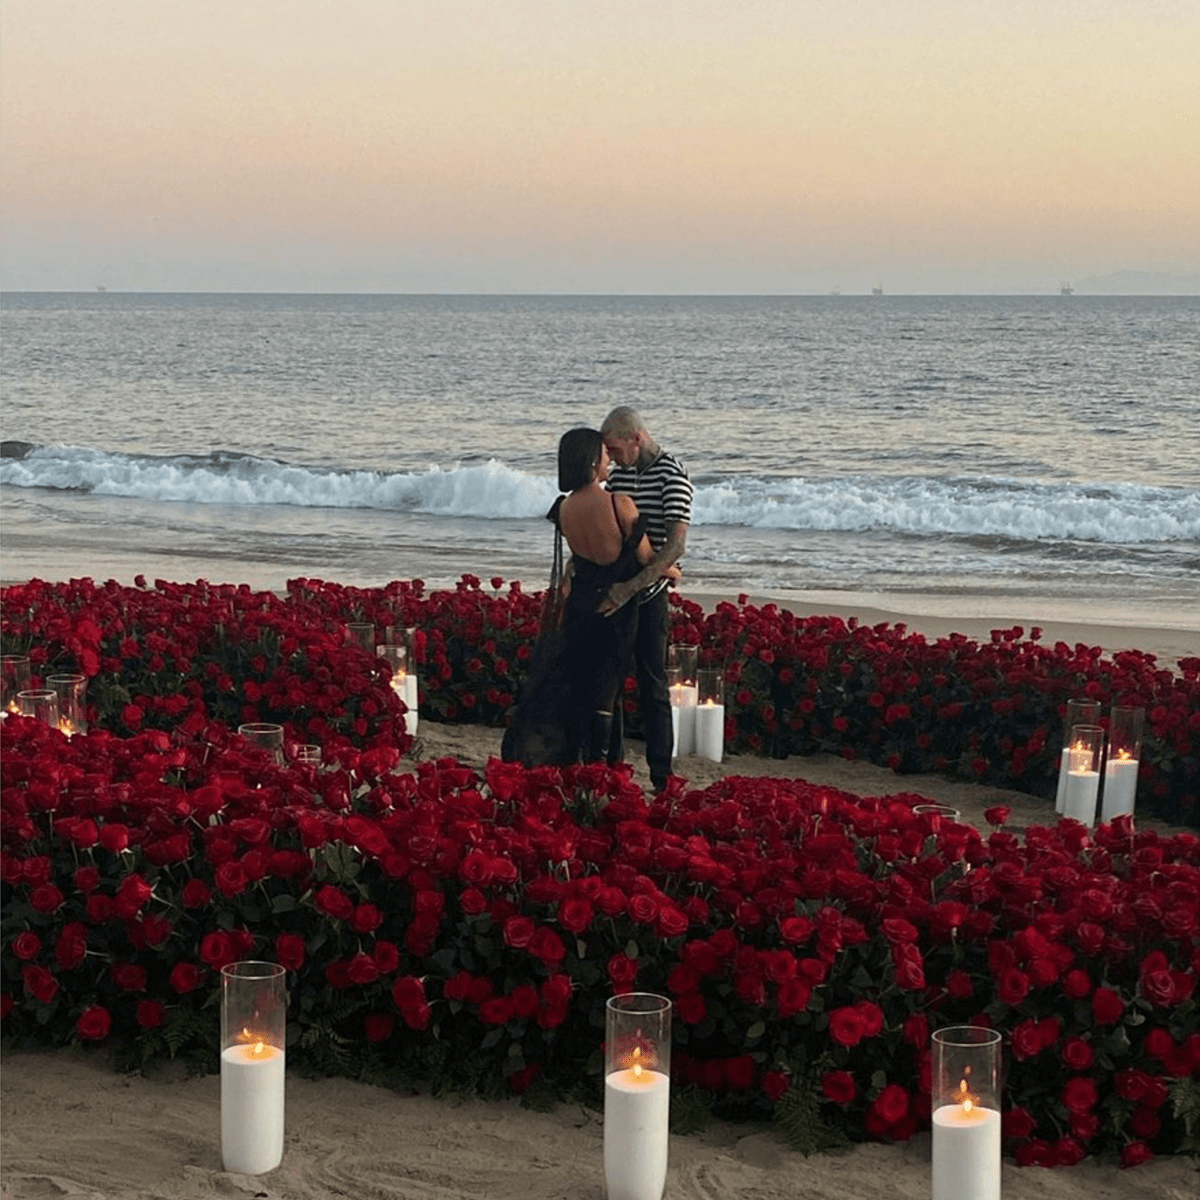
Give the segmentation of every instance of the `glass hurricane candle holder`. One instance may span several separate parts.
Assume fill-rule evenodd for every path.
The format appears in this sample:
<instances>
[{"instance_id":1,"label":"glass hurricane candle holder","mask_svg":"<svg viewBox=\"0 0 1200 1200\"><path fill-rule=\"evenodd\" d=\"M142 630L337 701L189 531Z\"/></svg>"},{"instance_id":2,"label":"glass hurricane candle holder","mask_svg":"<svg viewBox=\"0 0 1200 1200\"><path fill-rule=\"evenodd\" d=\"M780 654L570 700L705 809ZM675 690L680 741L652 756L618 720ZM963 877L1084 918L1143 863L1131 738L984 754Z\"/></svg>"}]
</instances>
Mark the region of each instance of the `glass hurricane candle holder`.
<instances>
[{"instance_id":1,"label":"glass hurricane candle holder","mask_svg":"<svg viewBox=\"0 0 1200 1200\"><path fill-rule=\"evenodd\" d=\"M630 993L609 998L606 1005L604 1133L604 1171L606 1200L661 1200L667 1174L670 1085L671 1000L651 993Z\"/></svg>"},{"instance_id":2,"label":"glass hurricane candle holder","mask_svg":"<svg viewBox=\"0 0 1200 1200\"><path fill-rule=\"evenodd\" d=\"M695 719L695 731L696 753L710 761L721 762L723 757L725 713L723 671L716 668L701 668L697 674L697 705Z\"/></svg>"},{"instance_id":3,"label":"glass hurricane candle holder","mask_svg":"<svg viewBox=\"0 0 1200 1200\"><path fill-rule=\"evenodd\" d=\"M60 720L58 694L51 688L23 690L17 694L18 711L23 715L37 719L48 725L57 728Z\"/></svg>"},{"instance_id":4,"label":"glass hurricane candle holder","mask_svg":"<svg viewBox=\"0 0 1200 1200\"><path fill-rule=\"evenodd\" d=\"M282 1160L284 1131L286 1016L285 968L272 962L244 961L226 965L221 972L221 1149L225 1171L258 1175L274 1169Z\"/></svg>"},{"instance_id":5,"label":"glass hurricane candle holder","mask_svg":"<svg viewBox=\"0 0 1200 1200\"><path fill-rule=\"evenodd\" d=\"M380 645L376 648L377 654L388 662L392 669L390 684L391 688L404 703L406 707L405 720L406 730L411 737L416 733L417 714L416 709L416 681L414 676L410 676L408 668L409 657L407 645L393 643Z\"/></svg>"},{"instance_id":6,"label":"glass hurricane candle holder","mask_svg":"<svg viewBox=\"0 0 1200 1200\"><path fill-rule=\"evenodd\" d=\"M960 818L960 811L952 807L935 804L915 805L912 810L914 815L918 817L921 827L929 834L935 835L940 832L943 824L947 822L957 822Z\"/></svg>"},{"instance_id":7,"label":"glass hurricane candle holder","mask_svg":"<svg viewBox=\"0 0 1200 1200\"><path fill-rule=\"evenodd\" d=\"M320 766L322 758L321 745L313 744L297 744L293 749L292 756L294 762L315 768Z\"/></svg>"},{"instance_id":8,"label":"glass hurricane candle holder","mask_svg":"<svg viewBox=\"0 0 1200 1200\"><path fill-rule=\"evenodd\" d=\"M46 677L46 685L57 693L59 705L59 728L69 736L87 732L86 707L87 677L81 674L54 674Z\"/></svg>"},{"instance_id":9,"label":"glass hurricane candle holder","mask_svg":"<svg viewBox=\"0 0 1200 1200\"><path fill-rule=\"evenodd\" d=\"M678 644L669 645L667 664L668 669L678 669L680 673L680 682L686 685L697 685L698 645Z\"/></svg>"},{"instance_id":10,"label":"glass hurricane candle holder","mask_svg":"<svg viewBox=\"0 0 1200 1200\"><path fill-rule=\"evenodd\" d=\"M999 1093L1001 1034L993 1029L967 1025L939 1029L932 1034L932 1200L1000 1200L1001 1157L1001 1122Z\"/></svg>"},{"instance_id":11,"label":"glass hurricane candle holder","mask_svg":"<svg viewBox=\"0 0 1200 1200\"><path fill-rule=\"evenodd\" d=\"M1071 745L1066 752L1068 769L1062 816L1077 820L1089 826L1094 825L1100 781L1100 772L1105 736L1103 728L1098 725L1079 724L1073 728Z\"/></svg>"},{"instance_id":12,"label":"glass hurricane candle holder","mask_svg":"<svg viewBox=\"0 0 1200 1200\"><path fill-rule=\"evenodd\" d=\"M29 656L21 654L5 654L0 657L0 707L3 711L15 713L21 711L17 697L21 691L30 690L31 678L31 668Z\"/></svg>"},{"instance_id":13,"label":"glass hurricane candle holder","mask_svg":"<svg viewBox=\"0 0 1200 1200\"><path fill-rule=\"evenodd\" d=\"M238 732L247 742L267 752L277 764L284 765L283 732L282 725L271 723L247 723L239 726Z\"/></svg>"},{"instance_id":14,"label":"glass hurricane candle holder","mask_svg":"<svg viewBox=\"0 0 1200 1200\"><path fill-rule=\"evenodd\" d=\"M1119 816L1134 813L1144 722L1144 708L1129 706L1113 706L1110 711L1107 758L1102 791L1102 822L1108 822Z\"/></svg>"},{"instance_id":15,"label":"glass hurricane candle holder","mask_svg":"<svg viewBox=\"0 0 1200 1200\"><path fill-rule=\"evenodd\" d=\"M667 671L668 690L671 708L674 740L673 756L680 756L695 753L695 718L698 689L695 682L688 682L680 666L670 666Z\"/></svg>"},{"instance_id":16,"label":"glass hurricane candle holder","mask_svg":"<svg viewBox=\"0 0 1200 1200\"><path fill-rule=\"evenodd\" d=\"M1070 768L1069 752L1074 728L1080 724L1093 725L1098 723L1100 712L1100 702L1082 699L1072 699L1067 702L1067 711L1064 718L1062 748L1062 752L1056 797L1056 812L1062 814L1064 809L1067 779Z\"/></svg>"}]
</instances>

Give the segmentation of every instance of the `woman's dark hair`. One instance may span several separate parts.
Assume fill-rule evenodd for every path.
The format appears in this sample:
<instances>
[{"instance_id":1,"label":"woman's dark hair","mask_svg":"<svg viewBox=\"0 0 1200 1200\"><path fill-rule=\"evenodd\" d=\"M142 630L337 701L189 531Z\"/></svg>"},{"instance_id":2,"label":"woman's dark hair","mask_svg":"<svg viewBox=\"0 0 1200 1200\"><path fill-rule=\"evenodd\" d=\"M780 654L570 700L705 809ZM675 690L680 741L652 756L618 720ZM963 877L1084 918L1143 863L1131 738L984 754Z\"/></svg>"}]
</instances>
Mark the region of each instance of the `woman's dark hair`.
<instances>
[{"instance_id":1,"label":"woman's dark hair","mask_svg":"<svg viewBox=\"0 0 1200 1200\"><path fill-rule=\"evenodd\" d=\"M600 461L603 445L601 434L596 430L589 428L576 428L568 431L561 437L558 450L558 487L561 492L570 492L589 483Z\"/></svg>"}]
</instances>

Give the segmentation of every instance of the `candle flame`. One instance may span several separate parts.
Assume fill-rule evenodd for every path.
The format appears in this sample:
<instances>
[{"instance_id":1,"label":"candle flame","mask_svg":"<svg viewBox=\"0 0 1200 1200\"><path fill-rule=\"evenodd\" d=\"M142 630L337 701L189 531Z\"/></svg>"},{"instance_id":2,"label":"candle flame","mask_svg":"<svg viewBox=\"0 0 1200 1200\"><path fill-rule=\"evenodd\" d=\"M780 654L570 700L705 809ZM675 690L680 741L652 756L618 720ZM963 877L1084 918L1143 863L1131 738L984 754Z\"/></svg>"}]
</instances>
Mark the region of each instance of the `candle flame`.
<instances>
[{"instance_id":1,"label":"candle flame","mask_svg":"<svg viewBox=\"0 0 1200 1200\"><path fill-rule=\"evenodd\" d=\"M962 1111L969 1114L975 1106L977 1098L972 1095L968 1090L968 1085L965 1076L960 1083L960 1096ZM964 1071L964 1075L970 1073L971 1067L967 1066Z\"/></svg>"}]
</instances>

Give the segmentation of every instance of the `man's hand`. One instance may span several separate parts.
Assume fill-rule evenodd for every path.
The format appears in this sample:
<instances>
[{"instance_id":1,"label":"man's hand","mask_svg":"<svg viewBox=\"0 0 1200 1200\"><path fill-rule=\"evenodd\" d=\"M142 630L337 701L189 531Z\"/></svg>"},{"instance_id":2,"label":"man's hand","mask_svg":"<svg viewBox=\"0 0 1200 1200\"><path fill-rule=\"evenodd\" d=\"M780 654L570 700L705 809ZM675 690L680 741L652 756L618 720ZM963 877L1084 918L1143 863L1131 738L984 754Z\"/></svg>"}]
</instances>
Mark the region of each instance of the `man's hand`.
<instances>
[{"instance_id":1,"label":"man's hand","mask_svg":"<svg viewBox=\"0 0 1200 1200\"><path fill-rule=\"evenodd\" d=\"M604 600L600 604L598 610L602 616L611 616L627 603L638 589L631 587L628 581L613 584Z\"/></svg>"}]
</instances>

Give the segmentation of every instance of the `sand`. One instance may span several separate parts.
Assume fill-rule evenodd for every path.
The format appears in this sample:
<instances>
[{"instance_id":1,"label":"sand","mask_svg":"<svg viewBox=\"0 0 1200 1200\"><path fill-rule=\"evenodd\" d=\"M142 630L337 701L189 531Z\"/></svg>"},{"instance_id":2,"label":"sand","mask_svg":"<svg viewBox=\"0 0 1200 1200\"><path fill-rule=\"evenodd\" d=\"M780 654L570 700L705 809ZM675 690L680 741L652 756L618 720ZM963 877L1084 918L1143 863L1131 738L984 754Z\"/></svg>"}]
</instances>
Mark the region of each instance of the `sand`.
<instances>
[{"instance_id":1,"label":"sand","mask_svg":"<svg viewBox=\"0 0 1200 1200\"><path fill-rule=\"evenodd\" d=\"M272 1200L322 1200L332 1196L397 1200L603 1200L601 1114L566 1104L547 1114L528 1111L516 1103L459 1103L396 1093L347 1081L288 1077L286 1151L280 1168L258 1178L223 1173L220 1158L218 1076L186 1078L171 1065L149 1075L114 1075L103 1050L5 1054L0 1061L0 1198L14 1200L68 1197L92 1200L192 1200L244 1196ZM701 1134L671 1138L667 1200L843 1200L872 1197L923 1200L931 1195L928 1133L901 1145L864 1144L843 1155L804 1157L788 1149L769 1125L714 1123ZM1053 818L1049 802L1006 790L922 775L901 777L869 764L821 755L780 761L740 756L717 765L691 756L676 762L691 787L703 787L726 774L798 778L864 795L913 794L958 808L964 820L980 825L985 807L1010 805L1014 831ZM1192 1200L1200 1193L1200 1163L1177 1156L1125 1171L1109 1163L1048 1170L1003 1165L1003 1193L1007 1200ZM1153 652L1166 661L1200 652L1197 631L1093 625L1075 621L1043 621L1047 640ZM808 608L788 600L796 611L858 613L864 622L903 620L930 637L953 631L986 638L988 630L1026 621L925 612L905 617L884 607L814 603ZM499 750L499 731L422 721L415 750L420 757L451 755L478 767ZM630 742L627 755L636 779L648 786L641 743Z\"/></svg>"}]
</instances>

